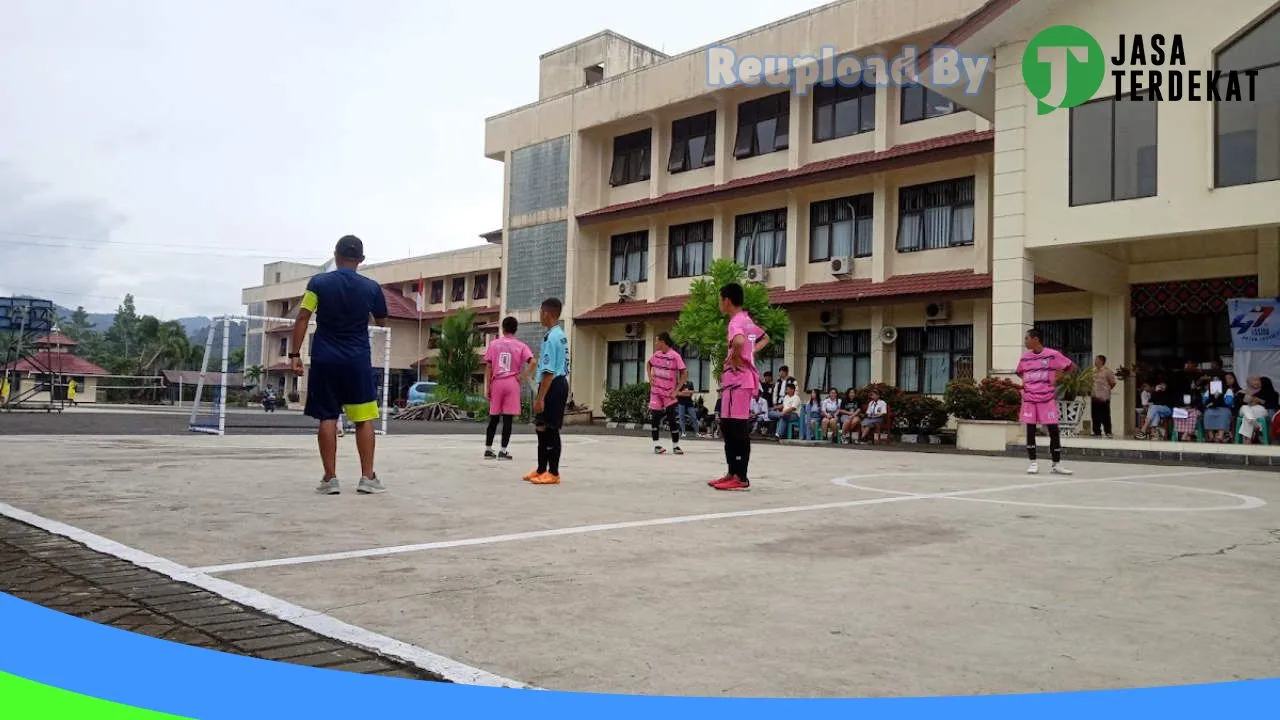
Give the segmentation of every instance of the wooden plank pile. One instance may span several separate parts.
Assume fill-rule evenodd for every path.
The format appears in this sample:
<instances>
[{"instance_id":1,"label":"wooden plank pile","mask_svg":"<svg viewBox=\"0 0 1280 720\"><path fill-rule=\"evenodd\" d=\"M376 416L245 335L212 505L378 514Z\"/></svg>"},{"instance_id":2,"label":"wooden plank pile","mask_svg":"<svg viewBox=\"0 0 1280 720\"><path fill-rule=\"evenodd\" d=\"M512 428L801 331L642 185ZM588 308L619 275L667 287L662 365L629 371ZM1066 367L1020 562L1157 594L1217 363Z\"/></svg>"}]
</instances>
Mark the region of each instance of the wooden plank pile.
<instances>
[{"instance_id":1,"label":"wooden plank pile","mask_svg":"<svg viewBox=\"0 0 1280 720\"><path fill-rule=\"evenodd\" d=\"M440 402L409 406L401 410L392 417L397 420L446 421L458 421L466 418L457 406L449 403Z\"/></svg>"}]
</instances>

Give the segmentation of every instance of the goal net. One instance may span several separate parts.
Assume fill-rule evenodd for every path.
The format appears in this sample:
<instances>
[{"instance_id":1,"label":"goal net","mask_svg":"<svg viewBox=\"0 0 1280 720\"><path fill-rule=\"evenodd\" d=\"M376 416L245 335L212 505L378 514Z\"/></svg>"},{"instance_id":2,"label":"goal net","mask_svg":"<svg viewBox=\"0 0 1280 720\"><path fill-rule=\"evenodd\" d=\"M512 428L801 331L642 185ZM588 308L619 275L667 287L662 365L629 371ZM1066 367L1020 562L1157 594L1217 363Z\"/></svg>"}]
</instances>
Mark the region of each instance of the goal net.
<instances>
[{"instance_id":1,"label":"goal net","mask_svg":"<svg viewBox=\"0 0 1280 720\"><path fill-rule=\"evenodd\" d=\"M314 431L315 421L303 415L310 364L309 350L315 325L312 321L302 348L293 352L302 352L304 373L300 378L291 371L286 354L294 319L246 315L215 317L207 332L200 372L182 373L179 403L190 402L189 431L221 436L241 429L274 432ZM391 377L391 329L370 325L371 362L375 378L380 417L375 427L377 434L386 434L388 425L389 381ZM242 341L246 357L241 367L231 368L233 343L240 347ZM341 419L341 430L351 432L354 428L344 415ZM260 342L249 343L251 334L259 333ZM249 350L261 346L261 356Z\"/></svg>"}]
</instances>

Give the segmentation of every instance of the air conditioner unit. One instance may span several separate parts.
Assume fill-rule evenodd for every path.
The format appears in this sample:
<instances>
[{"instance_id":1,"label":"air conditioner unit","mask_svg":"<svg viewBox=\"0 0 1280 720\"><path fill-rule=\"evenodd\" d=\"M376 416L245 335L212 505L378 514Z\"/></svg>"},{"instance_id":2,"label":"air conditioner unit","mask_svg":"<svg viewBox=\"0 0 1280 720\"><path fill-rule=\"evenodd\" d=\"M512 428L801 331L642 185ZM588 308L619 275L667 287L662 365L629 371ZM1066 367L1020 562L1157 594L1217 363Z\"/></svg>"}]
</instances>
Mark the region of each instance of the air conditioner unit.
<instances>
[{"instance_id":1,"label":"air conditioner unit","mask_svg":"<svg viewBox=\"0 0 1280 720\"><path fill-rule=\"evenodd\" d=\"M624 327L624 333L628 339L636 339L642 337L644 332L644 324L639 322L627 323Z\"/></svg>"},{"instance_id":2,"label":"air conditioner unit","mask_svg":"<svg viewBox=\"0 0 1280 720\"><path fill-rule=\"evenodd\" d=\"M747 282L759 283L763 283L767 281L767 269L762 265L754 265L747 268L746 275Z\"/></svg>"},{"instance_id":3,"label":"air conditioner unit","mask_svg":"<svg viewBox=\"0 0 1280 720\"><path fill-rule=\"evenodd\" d=\"M884 326L880 332L879 336L882 343L886 345L890 345L895 343L898 337L898 331L896 327L890 326Z\"/></svg>"},{"instance_id":4,"label":"air conditioner unit","mask_svg":"<svg viewBox=\"0 0 1280 720\"><path fill-rule=\"evenodd\" d=\"M853 258L846 256L844 257L835 257L830 260L830 268L832 276L846 276L852 274L853 270Z\"/></svg>"},{"instance_id":5,"label":"air conditioner unit","mask_svg":"<svg viewBox=\"0 0 1280 720\"><path fill-rule=\"evenodd\" d=\"M623 280L619 282L617 287L620 300L626 300L633 299L636 294L636 287L634 282L629 280Z\"/></svg>"},{"instance_id":6,"label":"air conditioner unit","mask_svg":"<svg viewBox=\"0 0 1280 720\"><path fill-rule=\"evenodd\" d=\"M926 320L931 322L944 321L949 318L950 310L950 303L946 301L941 301L928 304L925 310Z\"/></svg>"},{"instance_id":7,"label":"air conditioner unit","mask_svg":"<svg viewBox=\"0 0 1280 720\"><path fill-rule=\"evenodd\" d=\"M829 329L834 328L838 328L842 322L842 311L838 309L821 310L819 318L820 324L825 328Z\"/></svg>"}]
</instances>

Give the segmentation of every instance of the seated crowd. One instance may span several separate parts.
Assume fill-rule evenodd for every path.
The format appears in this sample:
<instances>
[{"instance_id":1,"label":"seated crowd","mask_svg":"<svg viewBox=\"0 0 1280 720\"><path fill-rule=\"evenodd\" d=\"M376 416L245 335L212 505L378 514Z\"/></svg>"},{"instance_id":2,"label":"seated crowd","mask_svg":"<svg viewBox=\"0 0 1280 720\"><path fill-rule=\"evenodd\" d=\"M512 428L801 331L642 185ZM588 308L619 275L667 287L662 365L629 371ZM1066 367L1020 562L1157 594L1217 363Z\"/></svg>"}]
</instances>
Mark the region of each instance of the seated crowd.
<instances>
[{"instance_id":1,"label":"seated crowd","mask_svg":"<svg viewBox=\"0 0 1280 720\"><path fill-rule=\"evenodd\" d=\"M1188 361L1183 370L1166 374L1142 385L1139 412L1141 423L1136 435L1139 440L1155 437L1164 432L1176 433L1176 438L1182 440L1202 440L1219 443L1241 442L1246 444L1264 442L1280 421L1280 398L1270 376L1250 376L1242 387L1234 373L1221 371L1221 364L1215 362L1209 370L1202 370L1192 361Z\"/></svg>"}]
</instances>

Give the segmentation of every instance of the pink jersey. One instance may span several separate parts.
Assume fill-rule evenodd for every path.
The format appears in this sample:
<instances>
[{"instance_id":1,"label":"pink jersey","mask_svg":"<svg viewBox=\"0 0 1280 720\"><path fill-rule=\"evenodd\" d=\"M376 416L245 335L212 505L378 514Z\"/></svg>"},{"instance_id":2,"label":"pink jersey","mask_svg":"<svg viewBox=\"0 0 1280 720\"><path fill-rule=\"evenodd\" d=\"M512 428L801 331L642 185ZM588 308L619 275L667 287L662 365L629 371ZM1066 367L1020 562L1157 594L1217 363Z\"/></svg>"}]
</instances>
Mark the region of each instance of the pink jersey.
<instances>
[{"instance_id":1,"label":"pink jersey","mask_svg":"<svg viewBox=\"0 0 1280 720\"><path fill-rule=\"evenodd\" d=\"M1039 354L1029 350L1024 352L1018 364L1016 371L1023 381L1023 402L1042 403L1054 401L1056 397L1056 383L1057 373L1071 367L1073 363L1057 350L1045 347Z\"/></svg>"},{"instance_id":2,"label":"pink jersey","mask_svg":"<svg viewBox=\"0 0 1280 720\"><path fill-rule=\"evenodd\" d=\"M758 392L760 381L755 362L755 344L764 334L763 330L757 326L747 311L741 311L730 319L727 332L728 350L727 357L732 356L734 339L740 335L745 337L742 353L746 366L740 370L731 369L727 360L722 375L722 387L754 388L753 393Z\"/></svg>"},{"instance_id":3,"label":"pink jersey","mask_svg":"<svg viewBox=\"0 0 1280 720\"><path fill-rule=\"evenodd\" d=\"M655 352L649 361L652 368L651 391L649 408L653 410L662 410L677 402L674 397L681 372L687 368L679 352L669 349L665 351Z\"/></svg>"},{"instance_id":4,"label":"pink jersey","mask_svg":"<svg viewBox=\"0 0 1280 720\"><path fill-rule=\"evenodd\" d=\"M519 374L524 367L533 357L532 352L526 344L514 337L508 336L502 336L492 341L486 349L483 360L492 368L492 377L494 381L515 377Z\"/></svg>"}]
</instances>

